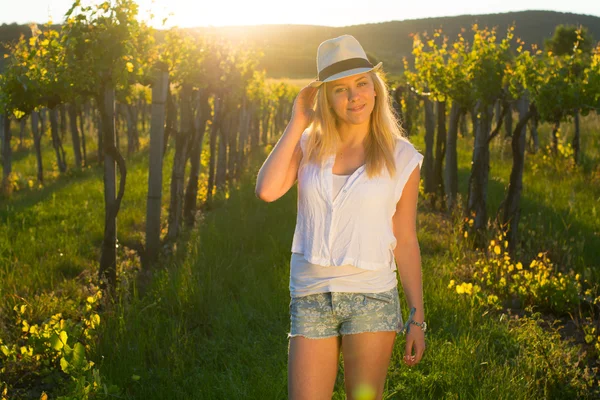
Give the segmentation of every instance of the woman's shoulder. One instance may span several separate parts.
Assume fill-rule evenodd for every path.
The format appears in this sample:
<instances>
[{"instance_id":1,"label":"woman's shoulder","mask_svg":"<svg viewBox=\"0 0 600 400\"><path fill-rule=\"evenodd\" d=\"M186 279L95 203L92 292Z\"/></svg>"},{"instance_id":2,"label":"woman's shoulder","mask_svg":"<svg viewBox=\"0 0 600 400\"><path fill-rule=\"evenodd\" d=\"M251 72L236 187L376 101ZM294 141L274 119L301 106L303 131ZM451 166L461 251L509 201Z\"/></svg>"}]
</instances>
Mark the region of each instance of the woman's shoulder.
<instances>
[{"instance_id":1,"label":"woman's shoulder","mask_svg":"<svg viewBox=\"0 0 600 400\"><path fill-rule=\"evenodd\" d=\"M412 158L415 154L419 152L413 144L406 138L401 136L395 138L395 154L396 158L401 159L408 157L408 158Z\"/></svg>"}]
</instances>

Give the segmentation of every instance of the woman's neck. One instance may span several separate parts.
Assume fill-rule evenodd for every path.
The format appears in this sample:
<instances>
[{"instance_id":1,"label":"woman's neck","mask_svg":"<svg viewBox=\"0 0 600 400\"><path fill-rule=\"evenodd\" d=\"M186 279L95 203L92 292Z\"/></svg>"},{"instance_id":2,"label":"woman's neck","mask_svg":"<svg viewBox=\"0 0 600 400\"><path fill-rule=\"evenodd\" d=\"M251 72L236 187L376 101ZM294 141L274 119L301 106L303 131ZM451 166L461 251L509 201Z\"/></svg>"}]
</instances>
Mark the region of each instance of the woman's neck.
<instances>
[{"instance_id":1,"label":"woman's neck","mask_svg":"<svg viewBox=\"0 0 600 400\"><path fill-rule=\"evenodd\" d=\"M369 123L367 122L366 124L358 125L354 125L342 124L337 126L337 130L339 135L340 140L340 144L345 148L352 148L363 145L365 139L369 133Z\"/></svg>"}]
</instances>

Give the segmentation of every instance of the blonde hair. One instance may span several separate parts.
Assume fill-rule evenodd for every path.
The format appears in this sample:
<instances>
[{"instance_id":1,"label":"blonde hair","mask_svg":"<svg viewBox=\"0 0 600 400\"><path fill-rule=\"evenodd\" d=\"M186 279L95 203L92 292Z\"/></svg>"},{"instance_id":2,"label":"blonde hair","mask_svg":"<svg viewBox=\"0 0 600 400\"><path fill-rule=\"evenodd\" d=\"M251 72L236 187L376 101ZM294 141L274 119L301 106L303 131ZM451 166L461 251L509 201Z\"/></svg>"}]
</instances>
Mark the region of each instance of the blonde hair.
<instances>
[{"instance_id":1,"label":"blonde hair","mask_svg":"<svg viewBox=\"0 0 600 400\"><path fill-rule=\"evenodd\" d=\"M381 174L384 167L388 170L390 176L394 176L396 172L394 153L395 144L397 139L406 140L405 133L394 113L384 74L381 70L373 70L368 72L373 81L376 95L374 108L370 117L370 127L365 142L365 170L368 177L372 178ZM319 86L314 105L315 115L313 121L309 127L309 135L305 146L307 160L322 165L325 159L336 152L339 139L336 126L336 116L327 99L327 82Z\"/></svg>"}]
</instances>

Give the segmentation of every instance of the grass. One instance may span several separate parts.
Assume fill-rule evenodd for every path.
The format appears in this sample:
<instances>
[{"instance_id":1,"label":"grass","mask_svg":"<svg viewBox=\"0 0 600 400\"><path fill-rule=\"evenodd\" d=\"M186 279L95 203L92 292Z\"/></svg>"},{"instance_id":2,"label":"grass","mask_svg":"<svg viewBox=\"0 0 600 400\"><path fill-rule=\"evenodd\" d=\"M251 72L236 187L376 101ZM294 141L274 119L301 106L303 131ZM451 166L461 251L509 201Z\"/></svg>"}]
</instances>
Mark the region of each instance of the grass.
<instances>
[{"instance_id":1,"label":"grass","mask_svg":"<svg viewBox=\"0 0 600 400\"><path fill-rule=\"evenodd\" d=\"M124 307L118 314L104 325L103 339L97 349L97 356L105 360L102 369L110 381L128 389L128 398L219 399L223 398L286 399L287 375L289 251L295 218L295 189L275 203L265 204L254 198L252 182L247 178L232 194L226 206L210 213L189 242L185 259L160 271L146 297L137 299ZM402 364L404 338L398 336L389 372L386 398L410 399L439 398L503 398L522 399L539 398L539 387L533 379L538 364L531 334L519 342L511 330L525 330L506 313L492 314L472 307L468 300L457 296L447 289L453 262L450 253L450 225L434 213L420 209L419 217L424 276L425 305L430 326L427 355L416 368L409 369ZM341 363L333 399L344 399L343 371ZM138 382L132 382L132 375L142 376ZM573 390L565 380L566 394ZM403 303L403 313L407 316L407 306Z\"/></svg>"},{"instance_id":2,"label":"grass","mask_svg":"<svg viewBox=\"0 0 600 400\"><path fill-rule=\"evenodd\" d=\"M253 193L256 170L266 156L268 148L253 155L252 167L239 185L231 186L228 199L205 215L197 229L183 234L173 253L156 266L152 280L143 285L133 276L139 261L124 249L120 249L121 272L130 271L122 276L123 287L130 289L117 308L102 315L98 342L91 355L105 380L122 388L125 398L164 399L284 399L287 395L287 334L289 327L289 258L296 211L296 187L275 203L260 202ZM551 330L539 331L536 317L517 316L508 311L494 312L475 306L469 297L459 296L446 286L459 264L456 233L457 222L427 209L421 201L418 217L423 270L426 314L430 328L425 358L411 370L402 363L404 337L397 337L384 398L403 399L477 399L586 398L581 386L587 378L576 363L575 349ZM0 332L5 339L15 330L8 323L9 310L23 298L32 303L39 319L60 310L61 304L45 305L39 293L57 290L66 298L77 296L78 275L96 273L103 228L102 171L94 167L59 177L48 170L47 187L25 189L0 202L0 309L4 317ZM523 236L530 237L523 255L549 249L562 268L586 269L599 265L598 242L599 221L593 211L598 197L598 188L589 184L589 172L559 173L553 170L533 172L527 159L522 200ZM147 158L144 150L128 161L129 174L126 193L119 216L119 238L142 239L147 179ZM496 140L492 146L492 155L488 211L493 216L504 194L510 171L510 145ZM598 118L589 116L583 120L582 145L590 165L598 162ZM459 140L459 171L463 196L469 170L472 141L466 138ZM20 154L12 169L22 174L22 183L35 175L35 156L31 154ZM171 159L169 155L164 163L163 204L167 206ZM341 362L333 399L344 399L343 366ZM424 149L422 134L411 139L419 149ZM44 161L53 159L52 149L44 147ZM547 127L541 127L540 139L547 137ZM403 316L409 314L402 294Z\"/></svg>"},{"instance_id":3,"label":"grass","mask_svg":"<svg viewBox=\"0 0 600 400\"><path fill-rule=\"evenodd\" d=\"M597 205L600 198L600 179L594 185L590 178L594 167L598 167L600 160L600 116L590 114L581 132L581 147L583 155L583 161L576 174L569 171L571 158L560 157L553 165L544 167L543 161L544 151L534 154L526 153L521 210L523 225L520 229L524 247L532 254L548 249L550 258L566 270L571 269L586 275L595 281L599 281L600 261L600 210ZM510 140L495 140L492 149L490 186L488 195L490 215L494 215L507 191L512 163ZM538 129L542 148L548 144L551 133L550 126L545 124ZM573 133L573 123L564 123L561 128L561 139L567 138L570 143Z\"/></svg>"},{"instance_id":4,"label":"grass","mask_svg":"<svg viewBox=\"0 0 600 400\"><path fill-rule=\"evenodd\" d=\"M7 317L11 314L13 306L23 299L33 301L35 295L44 292L59 291L68 296L75 293L77 279L97 274L104 228L103 171L95 162L81 170L74 169L70 143L65 143L68 164L73 168L64 174L59 174L55 166L55 154L47 139L43 149L45 186L28 185L0 203L0 315ZM142 151L127 160L127 185L118 218L118 235L120 240L140 240L143 235L146 206L148 171L147 151ZM17 182L36 181L36 162L34 153L16 152L13 169L18 175ZM164 160L163 191L168 194L172 156L170 151ZM163 210L162 217L166 222L166 209L169 197L163 197ZM122 260L126 255L121 247L119 256ZM95 147L87 154L95 156ZM45 309L39 304L33 304L35 308ZM94 143L88 139L88 147Z\"/></svg>"}]
</instances>

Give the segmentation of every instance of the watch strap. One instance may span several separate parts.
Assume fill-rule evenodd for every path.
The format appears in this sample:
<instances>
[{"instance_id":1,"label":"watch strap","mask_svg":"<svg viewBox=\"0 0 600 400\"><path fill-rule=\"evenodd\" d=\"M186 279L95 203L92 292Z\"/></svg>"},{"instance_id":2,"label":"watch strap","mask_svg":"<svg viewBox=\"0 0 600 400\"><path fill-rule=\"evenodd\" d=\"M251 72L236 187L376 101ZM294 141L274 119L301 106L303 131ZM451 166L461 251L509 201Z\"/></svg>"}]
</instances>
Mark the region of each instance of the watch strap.
<instances>
[{"instance_id":1,"label":"watch strap","mask_svg":"<svg viewBox=\"0 0 600 400\"><path fill-rule=\"evenodd\" d=\"M420 327L423 331L424 332L426 331L427 327L427 325L425 321L422 323L417 322L413 320L410 320L409 322Z\"/></svg>"},{"instance_id":2,"label":"watch strap","mask_svg":"<svg viewBox=\"0 0 600 400\"><path fill-rule=\"evenodd\" d=\"M419 326L423 331L425 333L427 329L427 325L425 321L421 323L416 322L412 319L416 311L416 307L412 307L410 311L410 313L407 322L406 322L403 330L405 334L408 334L410 329L410 324L413 324Z\"/></svg>"}]
</instances>

